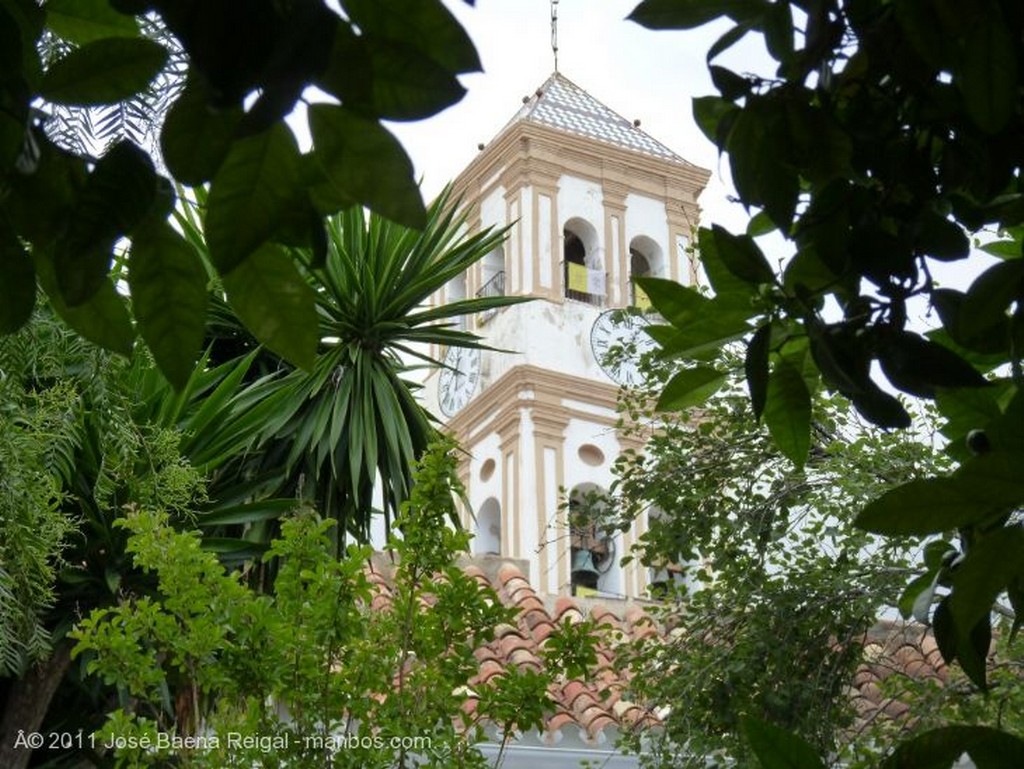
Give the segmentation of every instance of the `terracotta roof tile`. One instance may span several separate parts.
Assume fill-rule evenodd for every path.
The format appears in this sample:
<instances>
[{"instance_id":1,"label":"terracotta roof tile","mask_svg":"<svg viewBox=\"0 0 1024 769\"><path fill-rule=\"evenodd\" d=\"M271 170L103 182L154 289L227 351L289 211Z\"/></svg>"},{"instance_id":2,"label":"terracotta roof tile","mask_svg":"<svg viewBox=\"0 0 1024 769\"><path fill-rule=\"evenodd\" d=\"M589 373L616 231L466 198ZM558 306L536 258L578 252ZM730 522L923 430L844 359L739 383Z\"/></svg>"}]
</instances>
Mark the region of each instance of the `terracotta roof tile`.
<instances>
[{"instance_id":1,"label":"terracotta roof tile","mask_svg":"<svg viewBox=\"0 0 1024 769\"><path fill-rule=\"evenodd\" d=\"M515 619L494 628L494 640L473 652L480 666L462 710L471 721L477 709L479 688L511 669L542 670L546 640L565 620L576 624L588 617L595 622L597 664L586 680L562 679L548 688L554 709L545 722L543 741L558 742L564 730L578 729L582 740L602 742L607 739L604 730L613 727L623 731L656 727L660 722L657 714L627 699L631 672L615 668L616 648L626 641L660 635L668 640L687 631L681 627L666 629L658 626L640 604L622 604L619 612L604 603L587 607L584 601L565 596L544 600L537 594L519 567L506 561L495 570L493 564L488 571L473 563L464 565L464 572L481 584L493 587L501 603L516 611ZM864 660L852 679L849 695L858 714L857 730L880 718L904 725L912 723L909 709L889 684L890 678L898 685L898 676L909 676L919 680L932 679L942 686L949 676L933 637L923 626L905 623L881 622L869 631L862 640ZM389 605L392 593L379 565L366 572L375 589L372 607Z\"/></svg>"}]
</instances>

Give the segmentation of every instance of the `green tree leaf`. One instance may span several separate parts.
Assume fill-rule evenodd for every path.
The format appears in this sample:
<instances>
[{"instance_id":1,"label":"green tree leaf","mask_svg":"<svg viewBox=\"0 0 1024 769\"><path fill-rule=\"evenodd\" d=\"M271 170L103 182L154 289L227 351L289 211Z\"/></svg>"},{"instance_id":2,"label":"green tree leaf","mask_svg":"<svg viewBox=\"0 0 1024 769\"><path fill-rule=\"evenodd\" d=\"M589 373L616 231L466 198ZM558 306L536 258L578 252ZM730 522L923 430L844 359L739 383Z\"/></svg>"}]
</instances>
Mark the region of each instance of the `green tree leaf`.
<instances>
[{"instance_id":1,"label":"green tree leaf","mask_svg":"<svg viewBox=\"0 0 1024 769\"><path fill-rule=\"evenodd\" d=\"M726 16L738 20L754 18L764 12L768 4L759 0L687 0L683 3L676 0L644 0L626 18L650 29L691 29L702 25L721 16Z\"/></svg>"},{"instance_id":2,"label":"green tree leaf","mask_svg":"<svg viewBox=\"0 0 1024 769\"><path fill-rule=\"evenodd\" d=\"M647 295L656 311L672 325L681 328L710 310L711 302L694 289L664 278L642 277L636 279L636 283Z\"/></svg>"},{"instance_id":3,"label":"green tree leaf","mask_svg":"<svg viewBox=\"0 0 1024 769\"><path fill-rule=\"evenodd\" d=\"M128 278L134 314L141 334L161 370L175 388L182 389L190 377L204 340L208 292L206 269L193 248L165 222L160 221L141 228L133 238L128 264Z\"/></svg>"},{"instance_id":4,"label":"green tree leaf","mask_svg":"<svg viewBox=\"0 0 1024 769\"><path fill-rule=\"evenodd\" d=\"M934 397L938 388L985 387L990 383L977 370L949 348L908 331L901 331L880 335L878 350L878 359L883 371L891 383L904 392L924 397Z\"/></svg>"},{"instance_id":5,"label":"green tree leaf","mask_svg":"<svg viewBox=\"0 0 1024 769\"><path fill-rule=\"evenodd\" d=\"M706 96L693 99L693 114L694 120L705 136L717 146L720 150L724 150L729 131L732 125L732 121L739 112L739 108L729 100L716 96Z\"/></svg>"},{"instance_id":6,"label":"green tree leaf","mask_svg":"<svg viewBox=\"0 0 1024 769\"><path fill-rule=\"evenodd\" d=\"M970 242L965 232L958 224L943 216L932 214L921 218L915 244L918 250L931 257L943 261L954 261L962 259L968 256L970 252Z\"/></svg>"},{"instance_id":7,"label":"green tree leaf","mask_svg":"<svg viewBox=\"0 0 1024 769\"><path fill-rule=\"evenodd\" d=\"M57 103L81 106L107 104L125 99L143 90L163 68L168 58L168 52L162 45L144 38L129 38L111 37L87 43L56 62L45 72L39 87L40 96Z\"/></svg>"},{"instance_id":8,"label":"green tree leaf","mask_svg":"<svg viewBox=\"0 0 1024 769\"><path fill-rule=\"evenodd\" d=\"M79 45L110 37L132 37L138 34L139 29L136 20L131 16L120 13L112 8L107 0L50 0L46 4L46 23L50 30L63 39Z\"/></svg>"},{"instance_id":9,"label":"green tree leaf","mask_svg":"<svg viewBox=\"0 0 1024 769\"><path fill-rule=\"evenodd\" d=\"M1000 12L998 4L990 3L985 5L986 12L978 15L968 32L964 46L962 63L954 72L954 79L963 97L968 115L981 129L990 134L998 133L1009 121L1013 114L1018 83L1018 65L1013 33Z\"/></svg>"},{"instance_id":10,"label":"green tree leaf","mask_svg":"<svg viewBox=\"0 0 1024 769\"><path fill-rule=\"evenodd\" d=\"M135 338L135 334L124 298L118 293L110 279L106 278L88 300L74 307L67 306L61 297L57 283L51 256L40 248L33 252L36 274L54 309L68 325L83 337L108 350L124 355L130 354Z\"/></svg>"},{"instance_id":11,"label":"green tree leaf","mask_svg":"<svg viewBox=\"0 0 1024 769\"><path fill-rule=\"evenodd\" d=\"M300 195L300 158L294 137L285 124L276 124L264 132L234 141L226 157L214 177L207 201L206 231L212 262L222 274L231 271L277 232Z\"/></svg>"},{"instance_id":12,"label":"green tree leaf","mask_svg":"<svg viewBox=\"0 0 1024 769\"><path fill-rule=\"evenodd\" d=\"M313 367L318 341L318 324L315 306L316 294L299 272L290 258L277 246L267 244L262 246L222 278L229 302L244 324L261 343L293 364L307 370Z\"/></svg>"},{"instance_id":13,"label":"green tree leaf","mask_svg":"<svg viewBox=\"0 0 1024 769\"><path fill-rule=\"evenodd\" d=\"M131 141L121 141L114 145L99 161L89 176L68 223L66 232L58 239L54 253L54 264L59 288L66 303L71 307L80 304L89 298L107 276L111 259L111 252L117 238L129 234L150 210L157 197L157 177L150 157Z\"/></svg>"},{"instance_id":14,"label":"green tree leaf","mask_svg":"<svg viewBox=\"0 0 1024 769\"><path fill-rule=\"evenodd\" d=\"M346 11L362 33L408 46L423 53L453 74L480 71L481 65L476 50L466 32L447 8L438 0L394 0L388 3L381 3L376 0L345 0L344 5Z\"/></svg>"},{"instance_id":15,"label":"green tree leaf","mask_svg":"<svg viewBox=\"0 0 1024 769\"><path fill-rule=\"evenodd\" d=\"M192 79L186 86L184 90L167 114L160 138L163 155L169 169L180 183L191 186L197 186L213 178L231 147L233 138L243 115L241 108L235 107L216 110L211 108L206 87L197 79Z\"/></svg>"},{"instance_id":16,"label":"green tree leaf","mask_svg":"<svg viewBox=\"0 0 1024 769\"><path fill-rule=\"evenodd\" d=\"M893 536L904 535L923 535L950 531L991 517L999 509L979 506L976 499L965 493L962 485L952 478L929 478L914 480L890 490L864 508L858 515L855 521L857 526L871 532Z\"/></svg>"},{"instance_id":17,"label":"green tree leaf","mask_svg":"<svg viewBox=\"0 0 1024 769\"><path fill-rule=\"evenodd\" d=\"M319 81L324 89L339 96L346 108L371 118L378 117L394 120L412 120L425 118L459 101L466 92L453 73L422 52L407 44L375 39L371 36L337 34L330 62ZM410 72L417 72L415 80L409 77Z\"/></svg>"},{"instance_id":18,"label":"green tree leaf","mask_svg":"<svg viewBox=\"0 0 1024 769\"><path fill-rule=\"evenodd\" d=\"M753 96L734 121L726 144L734 183L740 196L751 204L762 206L775 224L783 233L787 233L792 225L799 189L799 179L789 159L792 154L791 141L784 113L774 109L772 104L763 99L755 101Z\"/></svg>"},{"instance_id":19,"label":"green tree leaf","mask_svg":"<svg viewBox=\"0 0 1024 769\"><path fill-rule=\"evenodd\" d=\"M750 716L742 716L741 721L742 729L750 745L760 762L762 769L825 769L825 765L810 745L799 736L761 720Z\"/></svg>"},{"instance_id":20,"label":"green tree leaf","mask_svg":"<svg viewBox=\"0 0 1024 769\"><path fill-rule=\"evenodd\" d=\"M715 293L714 300L719 309L726 308L737 313L745 312L748 318L754 314L753 299L757 288L747 282L736 277L726 266L719 253L718 236L713 230L702 228L699 232L698 242L700 259L708 279Z\"/></svg>"},{"instance_id":21,"label":"green tree leaf","mask_svg":"<svg viewBox=\"0 0 1024 769\"><path fill-rule=\"evenodd\" d=\"M412 163L396 139L384 128L374 121L357 116L340 107L320 104L310 107L309 116L314 143L314 155L330 184L335 186L345 195L396 222L412 228L422 228L427 220L420 192L413 177Z\"/></svg>"},{"instance_id":22,"label":"green tree leaf","mask_svg":"<svg viewBox=\"0 0 1024 769\"><path fill-rule=\"evenodd\" d=\"M713 225L712 230L717 248L718 257L728 270L736 277L744 281L755 285L774 282L775 274L761 250L750 236L742 235L734 235L718 225Z\"/></svg>"},{"instance_id":23,"label":"green tree leaf","mask_svg":"<svg viewBox=\"0 0 1024 769\"><path fill-rule=\"evenodd\" d=\"M763 414L765 422L773 439L783 454L801 468L805 462L810 448L811 403L809 392L801 372L785 361L779 361L768 379L766 403Z\"/></svg>"},{"instance_id":24,"label":"green tree leaf","mask_svg":"<svg viewBox=\"0 0 1024 769\"><path fill-rule=\"evenodd\" d=\"M906 767L928 767L932 769L949 769L966 751L978 769L1013 769L1024 765L1024 739L990 727L953 725L930 730L906 740L882 763L881 769L902 769Z\"/></svg>"},{"instance_id":25,"label":"green tree leaf","mask_svg":"<svg viewBox=\"0 0 1024 769\"><path fill-rule=\"evenodd\" d=\"M717 391L725 382L728 375L708 366L699 366L683 370L675 374L665 387L657 403L657 409L663 411L677 411L687 409L700 404Z\"/></svg>"},{"instance_id":26,"label":"green tree leaf","mask_svg":"<svg viewBox=\"0 0 1024 769\"><path fill-rule=\"evenodd\" d=\"M768 395L769 367L769 359L771 336L771 324L765 324L758 329L748 343L744 364L744 370L752 407L756 420L760 420L766 404Z\"/></svg>"},{"instance_id":27,"label":"green tree leaf","mask_svg":"<svg viewBox=\"0 0 1024 769\"><path fill-rule=\"evenodd\" d=\"M966 557L959 563L952 576L952 591L948 599L950 613L958 629L973 628L983 620L987 620L997 597L1006 590L1009 585L1024 575L1024 530L1017 528L1001 528L983 537L966 553ZM987 647L981 655L983 660L988 652Z\"/></svg>"}]
</instances>

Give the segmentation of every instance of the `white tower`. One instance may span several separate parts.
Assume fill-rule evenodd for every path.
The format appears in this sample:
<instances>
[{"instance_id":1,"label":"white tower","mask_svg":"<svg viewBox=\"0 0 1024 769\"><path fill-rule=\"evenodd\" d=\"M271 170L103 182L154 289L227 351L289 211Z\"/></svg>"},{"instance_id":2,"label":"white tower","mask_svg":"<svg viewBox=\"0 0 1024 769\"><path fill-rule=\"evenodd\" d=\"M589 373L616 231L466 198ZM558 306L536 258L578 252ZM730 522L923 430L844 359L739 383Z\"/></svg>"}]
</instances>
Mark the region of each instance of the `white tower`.
<instances>
[{"instance_id":1,"label":"white tower","mask_svg":"<svg viewBox=\"0 0 1024 769\"><path fill-rule=\"evenodd\" d=\"M651 575L636 563L624 569L617 562L646 527L644 520L611 540L587 531L571 530L559 508L565 492L609 489L613 462L625 446L616 430L616 379L627 380L632 374L628 364L606 372L599 355L623 330L607 311L647 303L631 279L644 274L690 283L696 274L686 249L698 216L697 200L710 172L692 165L556 72L523 105L521 109L455 180L455 192L469 212L469 228L512 226L503 249L451 282L436 302L492 293L535 297L535 301L509 307L469 321L489 346L517 353L462 354L457 369L430 376L424 388L430 409L449 416L449 427L469 454L461 470L474 515L466 513L465 524L476 533L473 551L527 560L530 580L542 595L593 591L593 580L574 578L573 562L589 553L597 567L596 591L613 597L645 596Z\"/></svg>"}]
</instances>

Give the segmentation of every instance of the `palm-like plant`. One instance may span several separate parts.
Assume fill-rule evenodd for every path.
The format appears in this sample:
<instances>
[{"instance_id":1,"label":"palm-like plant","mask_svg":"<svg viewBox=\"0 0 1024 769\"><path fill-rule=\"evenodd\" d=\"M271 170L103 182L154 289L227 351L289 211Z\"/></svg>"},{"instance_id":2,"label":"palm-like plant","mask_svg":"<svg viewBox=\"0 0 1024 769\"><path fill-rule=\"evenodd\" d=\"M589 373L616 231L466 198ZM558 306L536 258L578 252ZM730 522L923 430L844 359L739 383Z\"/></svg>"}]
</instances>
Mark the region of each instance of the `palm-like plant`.
<instances>
[{"instance_id":1,"label":"palm-like plant","mask_svg":"<svg viewBox=\"0 0 1024 769\"><path fill-rule=\"evenodd\" d=\"M327 220L328 254L320 265L311 252L296 252L298 262L316 292L321 346L312 371L296 370L266 350L260 351L279 371L246 385L245 402L256 410L228 415L237 431L240 419L254 432L253 450L242 458L235 477L277 478L272 495L300 497L314 502L323 514L339 520L339 529L362 541L368 540L373 514L383 515L387 527L394 511L409 493L413 464L436 435L436 421L413 397L417 385L407 378L412 369L427 365L442 365L428 356L429 345L482 347L478 335L458 328L458 317L524 301L514 297L471 298L432 308L425 304L431 295L503 243L504 230L465 235L465 220L446 189L430 207L424 231L408 229L356 206ZM183 218L187 236L204 249L198 218Z\"/></svg>"}]
</instances>

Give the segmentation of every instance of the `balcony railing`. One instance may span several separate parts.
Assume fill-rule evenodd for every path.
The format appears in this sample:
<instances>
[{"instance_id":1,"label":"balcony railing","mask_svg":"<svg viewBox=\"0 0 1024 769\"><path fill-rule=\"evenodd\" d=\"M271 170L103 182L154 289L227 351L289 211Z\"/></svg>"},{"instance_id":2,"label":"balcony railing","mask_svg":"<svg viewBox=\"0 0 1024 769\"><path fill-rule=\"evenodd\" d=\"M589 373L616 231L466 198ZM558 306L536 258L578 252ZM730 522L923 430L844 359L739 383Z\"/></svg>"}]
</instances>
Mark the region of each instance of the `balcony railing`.
<instances>
[{"instance_id":1,"label":"balcony railing","mask_svg":"<svg viewBox=\"0 0 1024 769\"><path fill-rule=\"evenodd\" d=\"M505 296L505 271L499 271L486 281L480 289L475 293L478 298L501 296Z\"/></svg>"},{"instance_id":2,"label":"balcony railing","mask_svg":"<svg viewBox=\"0 0 1024 769\"><path fill-rule=\"evenodd\" d=\"M505 295L505 271L499 271L486 281L476 293L477 298L497 297ZM488 322L498 312L498 308L494 308L480 313L478 322L481 324Z\"/></svg>"}]
</instances>

